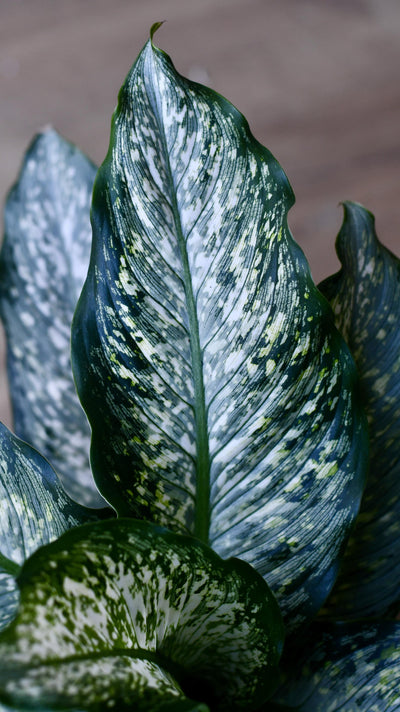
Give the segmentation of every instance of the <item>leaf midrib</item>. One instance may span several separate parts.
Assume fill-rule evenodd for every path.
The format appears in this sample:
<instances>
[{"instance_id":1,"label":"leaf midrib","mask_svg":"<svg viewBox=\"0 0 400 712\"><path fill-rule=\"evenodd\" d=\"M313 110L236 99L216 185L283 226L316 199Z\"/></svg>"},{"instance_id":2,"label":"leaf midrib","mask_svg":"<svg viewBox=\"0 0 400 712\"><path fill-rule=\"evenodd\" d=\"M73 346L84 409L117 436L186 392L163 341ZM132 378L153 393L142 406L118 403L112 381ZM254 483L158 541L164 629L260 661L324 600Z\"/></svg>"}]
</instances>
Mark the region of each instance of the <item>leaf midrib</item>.
<instances>
[{"instance_id":1,"label":"leaf midrib","mask_svg":"<svg viewBox=\"0 0 400 712\"><path fill-rule=\"evenodd\" d=\"M118 648L80 653L58 658L49 658L42 660L38 660L34 662L30 661L21 665L19 673L24 669L28 672L34 669L48 668L84 662L88 661L92 662L109 658L128 657L134 660L147 661L156 664L159 668L172 675L175 681L180 685L186 674L182 667L166 657L158 651L151 651L139 647L135 648Z\"/></svg>"},{"instance_id":2,"label":"leaf midrib","mask_svg":"<svg viewBox=\"0 0 400 712\"><path fill-rule=\"evenodd\" d=\"M12 576L17 577L21 569L21 566L1 553L0 554L0 572L6 573Z\"/></svg>"},{"instance_id":3,"label":"leaf midrib","mask_svg":"<svg viewBox=\"0 0 400 712\"><path fill-rule=\"evenodd\" d=\"M158 92L155 96L157 108L156 116L161 140L164 151L167 175L172 189L170 193L171 199L171 205L178 243L183 266L184 284L189 324L189 336L194 387L194 407L196 431L196 483L194 535L207 544L209 543L210 509L210 465L207 414L204 385L202 351L200 341L199 326L187 250L178 207L174 182L169 158L169 154L163 122L159 120L160 110L158 98L162 93Z\"/></svg>"}]
</instances>

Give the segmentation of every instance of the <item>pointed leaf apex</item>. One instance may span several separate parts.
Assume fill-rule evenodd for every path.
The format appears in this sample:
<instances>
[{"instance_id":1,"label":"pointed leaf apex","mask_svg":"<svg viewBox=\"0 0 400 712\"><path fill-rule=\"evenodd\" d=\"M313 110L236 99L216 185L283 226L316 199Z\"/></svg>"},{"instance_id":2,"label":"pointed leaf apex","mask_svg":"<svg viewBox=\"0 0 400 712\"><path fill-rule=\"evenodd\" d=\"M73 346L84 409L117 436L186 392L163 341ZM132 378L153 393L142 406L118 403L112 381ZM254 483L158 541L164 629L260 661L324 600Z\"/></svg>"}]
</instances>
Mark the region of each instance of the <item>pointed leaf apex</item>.
<instances>
[{"instance_id":1,"label":"pointed leaf apex","mask_svg":"<svg viewBox=\"0 0 400 712\"><path fill-rule=\"evenodd\" d=\"M164 23L166 21L160 21L155 23L151 26L150 33L150 39L152 46L153 44L153 39L154 35L157 31Z\"/></svg>"},{"instance_id":2,"label":"pointed leaf apex","mask_svg":"<svg viewBox=\"0 0 400 712\"><path fill-rule=\"evenodd\" d=\"M40 129L38 131L38 135L46 135L52 133L56 133L55 129L51 123L47 123L40 127Z\"/></svg>"},{"instance_id":3,"label":"pointed leaf apex","mask_svg":"<svg viewBox=\"0 0 400 712\"><path fill-rule=\"evenodd\" d=\"M374 215L359 203L348 201L344 201L342 204L344 212L343 221L336 240L336 251L343 268L352 273L357 271L362 268L363 261L358 264L358 257L361 251L365 258L371 250L375 250L378 239L375 232L375 219Z\"/></svg>"},{"instance_id":4,"label":"pointed leaf apex","mask_svg":"<svg viewBox=\"0 0 400 712\"><path fill-rule=\"evenodd\" d=\"M344 213L344 222L347 220L363 219L374 224L375 222L375 218L372 212L370 211L361 204L357 202L351 201L344 201L340 203L343 207Z\"/></svg>"}]
</instances>

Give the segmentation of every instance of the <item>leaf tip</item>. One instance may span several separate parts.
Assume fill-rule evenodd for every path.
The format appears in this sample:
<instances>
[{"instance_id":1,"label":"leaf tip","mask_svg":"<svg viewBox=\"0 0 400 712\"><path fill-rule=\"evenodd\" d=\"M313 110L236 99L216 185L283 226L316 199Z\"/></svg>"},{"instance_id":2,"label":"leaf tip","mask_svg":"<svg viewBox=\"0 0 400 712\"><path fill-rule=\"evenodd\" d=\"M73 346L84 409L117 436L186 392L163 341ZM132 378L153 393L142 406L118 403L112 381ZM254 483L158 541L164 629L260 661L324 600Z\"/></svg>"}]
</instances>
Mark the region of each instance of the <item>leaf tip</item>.
<instances>
[{"instance_id":1,"label":"leaf tip","mask_svg":"<svg viewBox=\"0 0 400 712\"><path fill-rule=\"evenodd\" d=\"M55 133L55 130L52 124L48 123L45 124L39 128L38 133L40 135L42 134Z\"/></svg>"},{"instance_id":2,"label":"leaf tip","mask_svg":"<svg viewBox=\"0 0 400 712\"><path fill-rule=\"evenodd\" d=\"M152 46L153 44L153 39L154 35L157 31L164 23L165 21L154 22L150 29L150 39Z\"/></svg>"},{"instance_id":3,"label":"leaf tip","mask_svg":"<svg viewBox=\"0 0 400 712\"><path fill-rule=\"evenodd\" d=\"M375 230L375 218L372 212L371 212L360 203L346 200L340 203L343 209L343 221L336 239L335 247L337 255L345 272L354 275L360 271L365 260L360 261L358 256L365 256L370 249L374 250L377 242L377 238Z\"/></svg>"},{"instance_id":4,"label":"leaf tip","mask_svg":"<svg viewBox=\"0 0 400 712\"><path fill-rule=\"evenodd\" d=\"M347 220L363 219L367 222L374 224L375 220L374 214L371 212L360 203L354 201L350 201L346 200L341 202L340 205L342 206L344 213L344 223Z\"/></svg>"}]
</instances>

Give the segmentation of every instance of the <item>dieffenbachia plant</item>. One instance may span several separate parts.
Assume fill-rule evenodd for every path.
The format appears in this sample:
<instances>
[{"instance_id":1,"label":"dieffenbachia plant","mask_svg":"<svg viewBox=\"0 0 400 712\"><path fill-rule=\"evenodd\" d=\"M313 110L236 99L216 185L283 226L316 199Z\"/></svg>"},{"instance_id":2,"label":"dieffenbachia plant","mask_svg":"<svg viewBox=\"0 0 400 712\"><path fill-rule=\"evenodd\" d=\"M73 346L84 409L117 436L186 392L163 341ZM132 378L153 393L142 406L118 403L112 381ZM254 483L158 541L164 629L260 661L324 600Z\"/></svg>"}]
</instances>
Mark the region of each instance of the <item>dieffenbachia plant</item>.
<instances>
[{"instance_id":1,"label":"dieffenbachia plant","mask_svg":"<svg viewBox=\"0 0 400 712\"><path fill-rule=\"evenodd\" d=\"M9 340L8 364L17 438L5 429L0 483L4 490L0 521L4 542L1 550L0 631L0 708L89 711L110 710L221 712L228 710L400 710L400 664L396 646L398 624L389 619L399 611L397 466L399 461L396 391L399 387L396 316L399 277L396 259L380 246L372 230L372 217L360 206L348 203L337 249L343 264L342 271L316 289L304 256L287 229L287 213L294 199L287 179L274 157L254 139L243 116L219 94L179 76L168 56L152 43L156 26L123 85L113 120L109 152L96 176L92 163L52 130L43 131L32 145L6 207L6 236L1 256L0 306ZM85 415L75 393L67 343L72 320L73 374ZM86 415L91 427L90 472L85 462L89 441ZM91 214L93 237L88 233L89 197L94 182ZM43 451L62 480L42 456L33 447ZM97 508L106 500L114 510Z\"/></svg>"}]
</instances>

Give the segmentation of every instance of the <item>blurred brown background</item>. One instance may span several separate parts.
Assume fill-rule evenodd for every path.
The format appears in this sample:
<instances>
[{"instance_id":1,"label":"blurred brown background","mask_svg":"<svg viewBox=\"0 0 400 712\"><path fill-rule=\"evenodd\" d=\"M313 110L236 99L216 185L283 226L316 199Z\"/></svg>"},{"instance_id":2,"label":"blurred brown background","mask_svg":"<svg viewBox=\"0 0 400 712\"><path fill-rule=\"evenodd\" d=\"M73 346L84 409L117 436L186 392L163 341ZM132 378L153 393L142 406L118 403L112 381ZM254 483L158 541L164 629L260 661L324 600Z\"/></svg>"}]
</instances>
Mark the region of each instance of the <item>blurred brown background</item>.
<instances>
[{"instance_id":1,"label":"blurred brown background","mask_svg":"<svg viewBox=\"0 0 400 712\"><path fill-rule=\"evenodd\" d=\"M178 71L213 87L234 103L244 113L256 137L270 149L284 167L298 200L288 217L292 232L306 253L316 282L338 268L333 243L341 222L340 200L349 199L361 202L376 214L378 235L392 249L400 255L400 0L0 0L0 203L17 175L24 151L38 128L49 123L97 162L101 162L107 150L110 119L121 83L145 41L153 21L167 20L154 41L171 55ZM9 421L4 378L0 394L0 417Z\"/></svg>"}]
</instances>

